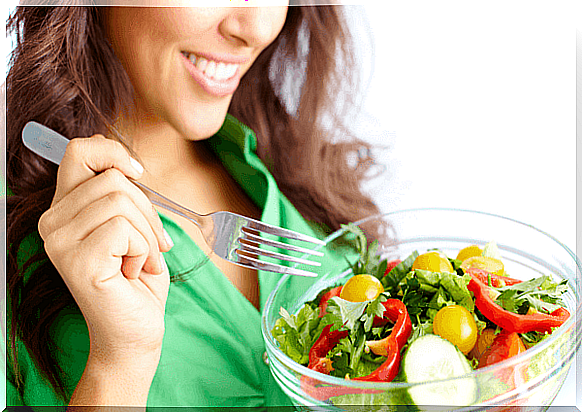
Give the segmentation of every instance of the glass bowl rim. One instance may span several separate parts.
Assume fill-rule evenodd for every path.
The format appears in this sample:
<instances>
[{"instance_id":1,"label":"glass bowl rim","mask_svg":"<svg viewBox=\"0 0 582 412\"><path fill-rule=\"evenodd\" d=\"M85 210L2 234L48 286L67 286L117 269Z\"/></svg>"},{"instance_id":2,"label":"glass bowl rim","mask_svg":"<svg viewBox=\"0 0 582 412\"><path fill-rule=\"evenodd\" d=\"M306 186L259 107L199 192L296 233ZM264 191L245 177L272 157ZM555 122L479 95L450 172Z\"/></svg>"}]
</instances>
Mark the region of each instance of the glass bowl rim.
<instances>
[{"instance_id":1,"label":"glass bowl rim","mask_svg":"<svg viewBox=\"0 0 582 412\"><path fill-rule=\"evenodd\" d=\"M267 309L271 307L276 294L279 289L292 275L286 274L279 280L267 299L261 318L261 328L264 340L268 350L272 352L283 364L302 375L316 380L321 383L358 389L368 389L372 388L385 390L396 389L404 389L423 385L440 384L457 381L469 378L476 378L483 375L514 366L537 355L559 340L568 330L573 329L574 340L572 349L561 362L555 363L550 372L572 359L581 345L582 337L581 325L582 321L582 304L579 293L574 286L569 285L577 300L575 309L566 322L550 336L525 352L493 365L475 370L466 374L447 379L419 382L369 382L348 380L316 372L294 361L281 351L267 326ZM376 214L366 217L354 222L358 226L368 221L384 217L406 213L421 212L458 212L485 216L500 219L524 226L538 232L558 244L574 260L577 273L582 273L582 263L568 247L551 235L533 226L511 218L487 212L466 209L434 207L430 208L414 208ZM342 228L330 234L324 240L325 244L317 248L320 249L346 232ZM549 371L539 375L536 379L543 379ZM350 268L340 273L337 277L344 275Z\"/></svg>"}]
</instances>

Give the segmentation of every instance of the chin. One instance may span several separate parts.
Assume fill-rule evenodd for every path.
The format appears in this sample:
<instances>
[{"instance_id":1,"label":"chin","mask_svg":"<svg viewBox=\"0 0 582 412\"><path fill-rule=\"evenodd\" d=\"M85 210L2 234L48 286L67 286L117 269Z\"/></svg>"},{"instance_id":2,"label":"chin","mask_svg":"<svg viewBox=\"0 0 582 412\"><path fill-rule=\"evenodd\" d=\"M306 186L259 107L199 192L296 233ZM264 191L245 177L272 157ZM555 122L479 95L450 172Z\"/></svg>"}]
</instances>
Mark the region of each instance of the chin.
<instances>
[{"instance_id":1,"label":"chin","mask_svg":"<svg viewBox=\"0 0 582 412\"><path fill-rule=\"evenodd\" d=\"M183 124L181 132L186 139L195 141L199 140L203 140L211 137L219 131L225 120L227 114L227 110L216 110L216 112L212 113L199 112L198 114L191 117L189 122Z\"/></svg>"}]
</instances>

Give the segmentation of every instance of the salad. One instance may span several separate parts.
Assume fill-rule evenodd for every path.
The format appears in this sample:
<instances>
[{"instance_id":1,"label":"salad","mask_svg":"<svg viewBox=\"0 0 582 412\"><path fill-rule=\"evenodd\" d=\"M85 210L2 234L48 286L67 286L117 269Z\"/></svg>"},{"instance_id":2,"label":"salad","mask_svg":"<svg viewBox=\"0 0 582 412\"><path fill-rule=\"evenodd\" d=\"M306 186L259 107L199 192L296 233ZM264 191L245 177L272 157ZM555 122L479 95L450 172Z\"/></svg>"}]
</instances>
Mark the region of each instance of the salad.
<instances>
[{"instance_id":1,"label":"salad","mask_svg":"<svg viewBox=\"0 0 582 412\"><path fill-rule=\"evenodd\" d=\"M284 308L280 308L280 317L271 331L281 350L294 361L320 373L349 380L379 382L427 382L462 376L476 369L490 366L520 354L545 339L571 316L560 297L567 291L566 280L558 282L545 275L525 281L513 278L507 273L495 242L490 242L483 249L476 245L466 245L453 259L437 249L414 252L404 259L390 260L380 258L377 241L369 243L361 229L352 223L342 228L353 236L358 259L350 264L353 274L346 282L322 290L314 300L305 303L297 313L291 314ZM476 400L476 381L467 378L454 390L409 390L409 400L418 405L434 404L449 405L469 405ZM303 377L302 388L314 398L324 400L348 394L339 388L318 386L316 381ZM516 388L523 379L523 369L499 378L506 384Z\"/></svg>"}]
</instances>

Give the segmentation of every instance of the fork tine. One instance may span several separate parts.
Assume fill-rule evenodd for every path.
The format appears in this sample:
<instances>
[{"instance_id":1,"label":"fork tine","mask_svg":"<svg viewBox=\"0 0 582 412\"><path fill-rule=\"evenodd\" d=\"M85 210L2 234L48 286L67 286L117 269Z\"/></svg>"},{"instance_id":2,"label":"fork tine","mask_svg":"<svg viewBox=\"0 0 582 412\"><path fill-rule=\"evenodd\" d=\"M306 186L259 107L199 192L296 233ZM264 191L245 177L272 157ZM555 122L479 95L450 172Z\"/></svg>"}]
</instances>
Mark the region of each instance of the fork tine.
<instances>
[{"instance_id":1,"label":"fork tine","mask_svg":"<svg viewBox=\"0 0 582 412\"><path fill-rule=\"evenodd\" d=\"M318 274L307 271L295 268L280 265L266 262L246 256L238 255L239 261L234 263L241 266L253 269L262 270L282 274L286 274L302 276L309 277L317 277Z\"/></svg>"},{"instance_id":2,"label":"fork tine","mask_svg":"<svg viewBox=\"0 0 582 412\"><path fill-rule=\"evenodd\" d=\"M248 231L247 228L242 228L243 235L243 239L247 240L247 239L258 243L274 247L281 249L303 253L304 254L308 254L316 256L324 256L325 253L314 250L280 242L262 237Z\"/></svg>"},{"instance_id":3,"label":"fork tine","mask_svg":"<svg viewBox=\"0 0 582 412\"><path fill-rule=\"evenodd\" d=\"M294 263L299 263L314 266L321 266L321 263L308 260L283 254L262 249L256 243L252 244L242 243L239 238L239 243L243 246L235 250L240 250L244 252L255 254L261 256L275 258L281 260L288 261ZM247 242L252 243L248 241L248 239Z\"/></svg>"},{"instance_id":4,"label":"fork tine","mask_svg":"<svg viewBox=\"0 0 582 412\"><path fill-rule=\"evenodd\" d=\"M298 240L320 245L325 245L324 241L316 238L293 231L286 229L270 225L250 218L245 218L249 221L247 227L269 234L290 239Z\"/></svg>"}]
</instances>

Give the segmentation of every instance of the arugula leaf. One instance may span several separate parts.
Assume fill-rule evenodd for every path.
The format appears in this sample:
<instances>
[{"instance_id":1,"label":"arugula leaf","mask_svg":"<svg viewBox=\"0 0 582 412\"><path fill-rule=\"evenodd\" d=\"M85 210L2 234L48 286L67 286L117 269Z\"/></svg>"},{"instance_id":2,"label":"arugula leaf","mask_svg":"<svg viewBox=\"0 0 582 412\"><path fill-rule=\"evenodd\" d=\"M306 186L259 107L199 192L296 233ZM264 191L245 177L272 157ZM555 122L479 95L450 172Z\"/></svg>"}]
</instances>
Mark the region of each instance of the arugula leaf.
<instances>
[{"instance_id":1,"label":"arugula leaf","mask_svg":"<svg viewBox=\"0 0 582 412\"><path fill-rule=\"evenodd\" d=\"M399 291L401 282L411 270L413 264L415 260L419 255L417 251L414 251L413 253L400 263L393 268L389 273L380 280L385 290L392 296L396 296Z\"/></svg>"},{"instance_id":2,"label":"arugula leaf","mask_svg":"<svg viewBox=\"0 0 582 412\"><path fill-rule=\"evenodd\" d=\"M382 279L387 269L388 264L388 260L386 259L385 259L381 261L378 266L376 276L378 279Z\"/></svg>"},{"instance_id":3,"label":"arugula leaf","mask_svg":"<svg viewBox=\"0 0 582 412\"><path fill-rule=\"evenodd\" d=\"M341 352L332 358L332 364L334 369L329 374L336 377L343 378L348 374L353 377L354 373L353 370L349 366L349 352Z\"/></svg>"},{"instance_id":4,"label":"arugula leaf","mask_svg":"<svg viewBox=\"0 0 582 412\"><path fill-rule=\"evenodd\" d=\"M421 284L415 276L407 276L404 285L402 285L402 301L406 306L412 323L414 324L419 322L418 317L421 314L429 307L429 298L420 290Z\"/></svg>"},{"instance_id":5,"label":"arugula leaf","mask_svg":"<svg viewBox=\"0 0 582 412\"><path fill-rule=\"evenodd\" d=\"M496 302L505 309L515 313L524 314L531 307L542 313L550 313L562 306L562 302L561 295L567 291L566 280L559 283L553 282L549 276L543 275L543 276L497 289L501 294L497 297Z\"/></svg>"},{"instance_id":6,"label":"arugula leaf","mask_svg":"<svg viewBox=\"0 0 582 412\"><path fill-rule=\"evenodd\" d=\"M378 360L374 362L369 360L363 356L362 356L353 373L354 374L349 376L352 378L366 376L370 374L375 371L379 367L379 363L383 362L386 358L382 357Z\"/></svg>"},{"instance_id":7,"label":"arugula leaf","mask_svg":"<svg viewBox=\"0 0 582 412\"><path fill-rule=\"evenodd\" d=\"M408 340L407 343L409 345L415 340L427 334L431 334L432 332L433 323L430 319L426 321L421 323L422 322L417 322L413 327L411 335Z\"/></svg>"},{"instance_id":8,"label":"arugula leaf","mask_svg":"<svg viewBox=\"0 0 582 412\"><path fill-rule=\"evenodd\" d=\"M372 328L371 330L374 337L380 338L385 328L386 327L382 326L380 327Z\"/></svg>"},{"instance_id":9,"label":"arugula leaf","mask_svg":"<svg viewBox=\"0 0 582 412\"><path fill-rule=\"evenodd\" d=\"M456 303L453 299L452 301L449 296L441 286L438 290L433 296L431 300L429 301L428 306L427 314L431 322L433 321L438 311L442 308L446 306L453 305Z\"/></svg>"},{"instance_id":10,"label":"arugula leaf","mask_svg":"<svg viewBox=\"0 0 582 412\"><path fill-rule=\"evenodd\" d=\"M354 342L350 356L350 361L349 366L352 370L356 370L356 368L360 361L360 359L364 351L365 346L366 338L365 334L363 333L361 329L357 329L354 335L353 343Z\"/></svg>"},{"instance_id":11,"label":"arugula leaf","mask_svg":"<svg viewBox=\"0 0 582 412\"><path fill-rule=\"evenodd\" d=\"M506 290L499 295L496 300L496 303L506 310L514 313L525 314L529 308L529 305L526 300L524 300L517 298L518 291L514 290Z\"/></svg>"},{"instance_id":12,"label":"arugula leaf","mask_svg":"<svg viewBox=\"0 0 582 412\"><path fill-rule=\"evenodd\" d=\"M380 262L380 257L378 252L379 244L378 240L376 239L368 245L367 237L361 228L353 223L350 223L346 225L342 224L341 227L344 231L344 236L352 235L355 236L355 248L359 254L359 258L355 263L351 264L352 271L354 275L363 274L368 274L376 277L379 279L385 274L379 270Z\"/></svg>"},{"instance_id":13,"label":"arugula leaf","mask_svg":"<svg viewBox=\"0 0 582 412\"><path fill-rule=\"evenodd\" d=\"M520 334L520 336L528 348L534 345L551 336L551 334L548 334L540 332L535 331L531 331L526 333Z\"/></svg>"},{"instance_id":14,"label":"arugula leaf","mask_svg":"<svg viewBox=\"0 0 582 412\"><path fill-rule=\"evenodd\" d=\"M462 261L460 260L455 259L451 258L448 258L449 261L453 267L453 268L458 274L458 271L461 267Z\"/></svg>"}]
</instances>

